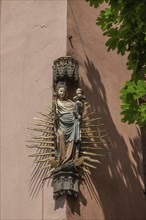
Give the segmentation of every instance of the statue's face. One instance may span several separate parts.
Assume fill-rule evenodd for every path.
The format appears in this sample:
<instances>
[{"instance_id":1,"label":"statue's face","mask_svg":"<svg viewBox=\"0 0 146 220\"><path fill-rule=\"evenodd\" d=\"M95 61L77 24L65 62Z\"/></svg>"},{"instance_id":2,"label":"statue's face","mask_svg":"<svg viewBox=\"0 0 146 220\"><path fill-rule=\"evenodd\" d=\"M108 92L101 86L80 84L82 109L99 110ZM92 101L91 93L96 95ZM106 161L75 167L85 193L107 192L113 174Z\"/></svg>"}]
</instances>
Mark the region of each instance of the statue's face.
<instances>
[{"instance_id":1,"label":"statue's face","mask_svg":"<svg viewBox=\"0 0 146 220\"><path fill-rule=\"evenodd\" d=\"M77 97L82 97L82 90L81 89L77 89L76 93Z\"/></svg>"},{"instance_id":2,"label":"statue's face","mask_svg":"<svg viewBox=\"0 0 146 220\"><path fill-rule=\"evenodd\" d=\"M64 99L66 94L66 92L65 88L59 88L58 93L58 95L60 99Z\"/></svg>"}]
</instances>

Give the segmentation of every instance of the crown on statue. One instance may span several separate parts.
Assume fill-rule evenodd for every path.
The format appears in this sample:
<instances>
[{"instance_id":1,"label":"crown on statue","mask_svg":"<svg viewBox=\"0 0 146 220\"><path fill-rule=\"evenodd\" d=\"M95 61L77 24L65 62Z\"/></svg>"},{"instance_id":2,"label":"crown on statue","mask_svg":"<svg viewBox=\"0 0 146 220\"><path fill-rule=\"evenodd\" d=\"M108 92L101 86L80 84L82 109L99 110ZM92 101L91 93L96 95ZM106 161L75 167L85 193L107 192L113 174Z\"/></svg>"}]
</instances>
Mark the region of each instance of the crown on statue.
<instances>
[{"instance_id":1,"label":"crown on statue","mask_svg":"<svg viewBox=\"0 0 146 220\"><path fill-rule=\"evenodd\" d=\"M69 56L65 56L67 57L61 57L57 59L53 62L53 74L54 82L55 84L59 82L60 81L64 81L68 83L73 85L77 85L78 84L79 74L79 66L78 61L73 58Z\"/></svg>"}]
</instances>

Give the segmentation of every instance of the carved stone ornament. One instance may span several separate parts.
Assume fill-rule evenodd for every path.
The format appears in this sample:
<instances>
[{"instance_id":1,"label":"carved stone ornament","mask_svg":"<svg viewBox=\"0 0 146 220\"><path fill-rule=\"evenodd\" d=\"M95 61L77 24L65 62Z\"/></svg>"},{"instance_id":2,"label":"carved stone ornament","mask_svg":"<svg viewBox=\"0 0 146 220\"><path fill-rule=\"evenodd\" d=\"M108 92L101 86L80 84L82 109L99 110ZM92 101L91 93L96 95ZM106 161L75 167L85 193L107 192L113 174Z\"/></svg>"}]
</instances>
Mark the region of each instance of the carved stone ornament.
<instances>
[{"instance_id":1,"label":"carved stone ornament","mask_svg":"<svg viewBox=\"0 0 146 220\"><path fill-rule=\"evenodd\" d=\"M31 187L30 192L32 196L38 193L41 188L43 187L45 182L52 178L54 190L54 198L56 199L63 195L77 197L79 193L79 183L86 180L91 173L90 168L96 169L101 157L104 156L101 151L105 148L106 142L105 137L107 136L106 131L102 128L103 126L101 118L97 117L95 112L86 100L83 90L80 88L74 88L74 95L68 97L68 92L70 89L70 84L76 85L78 81L79 66L77 61L70 57L61 57L54 61L53 67L54 81L54 92L53 101L48 108L47 106L46 112L39 112L40 117L35 117L33 122L31 122L32 126L28 129L37 134L29 134L30 139L26 141L30 143L27 147L37 149L36 153L29 156L37 158L35 160L36 165L33 172L31 180Z\"/></svg>"},{"instance_id":2,"label":"carved stone ornament","mask_svg":"<svg viewBox=\"0 0 146 220\"><path fill-rule=\"evenodd\" d=\"M68 82L66 83L75 85L78 83L79 71L79 66L78 61L69 56L67 57L61 57L55 60L53 64L53 72L54 82L55 84L62 80Z\"/></svg>"}]
</instances>

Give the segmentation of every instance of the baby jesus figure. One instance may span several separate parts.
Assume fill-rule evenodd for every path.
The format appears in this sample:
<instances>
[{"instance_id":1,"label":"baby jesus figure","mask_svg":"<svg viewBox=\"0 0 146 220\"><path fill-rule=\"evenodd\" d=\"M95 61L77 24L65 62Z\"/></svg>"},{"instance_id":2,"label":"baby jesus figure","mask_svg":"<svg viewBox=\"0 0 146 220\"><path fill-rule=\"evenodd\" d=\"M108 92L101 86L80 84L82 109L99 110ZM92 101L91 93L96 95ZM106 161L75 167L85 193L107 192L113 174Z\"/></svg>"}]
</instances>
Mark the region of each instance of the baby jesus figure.
<instances>
[{"instance_id":1,"label":"baby jesus figure","mask_svg":"<svg viewBox=\"0 0 146 220\"><path fill-rule=\"evenodd\" d=\"M85 98L84 93L82 89L80 88L79 87L76 91L76 95L73 99L73 100L75 103L75 111L76 119L77 117L80 121L81 120L83 111L84 109L84 103L86 100L86 96Z\"/></svg>"}]
</instances>

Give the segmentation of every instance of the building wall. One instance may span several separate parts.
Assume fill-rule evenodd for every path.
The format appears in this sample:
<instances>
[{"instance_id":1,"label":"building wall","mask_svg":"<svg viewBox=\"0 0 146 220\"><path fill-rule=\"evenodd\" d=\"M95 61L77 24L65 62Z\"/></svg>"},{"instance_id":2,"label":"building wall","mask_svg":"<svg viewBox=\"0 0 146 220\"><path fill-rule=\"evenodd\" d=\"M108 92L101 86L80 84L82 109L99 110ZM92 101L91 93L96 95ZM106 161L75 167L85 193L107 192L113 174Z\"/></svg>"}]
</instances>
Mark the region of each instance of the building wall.
<instances>
[{"instance_id":1,"label":"building wall","mask_svg":"<svg viewBox=\"0 0 146 220\"><path fill-rule=\"evenodd\" d=\"M45 106L52 104L52 68L53 60L66 55L66 37L67 27L66 23L67 15L67 1L43 1L5 0L1 2L1 220L24 220L57 219L64 219L66 215L65 206L62 206L63 201L58 201L56 205L53 199L52 187L45 186L44 191L40 191L37 197L33 199L29 196L29 187L30 177L33 167L33 159L27 156L33 152L25 146L26 142L27 127L31 125L29 123L38 111L43 111Z\"/></svg>"},{"instance_id":2,"label":"building wall","mask_svg":"<svg viewBox=\"0 0 146 220\"><path fill-rule=\"evenodd\" d=\"M102 160L102 164L98 166L97 170L92 170L92 174L90 178L90 188L93 188L95 195L91 197L89 191L86 186L81 187L81 194L79 199L75 202L70 201L68 204L68 220L87 219L94 219L99 220L103 219L108 220L144 220L146 217L146 201L143 192L144 185L143 182L142 157L141 146L141 135L139 129L136 125L129 125L121 123L120 108L120 103L119 94L124 82L129 79L130 73L126 67L126 56L124 57L117 55L116 51L107 52L107 49L105 43L107 39L103 37L102 32L99 27L96 26L96 18L102 8L97 9L91 8L87 2L83 1L69 1L68 2L68 20L67 30L68 36L67 55L71 55L80 61L80 79L81 85L89 102L96 110L99 116L103 117L103 121L108 132L110 142L108 145L108 151L105 158ZM68 39L72 36L71 40Z\"/></svg>"},{"instance_id":3,"label":"building wall","mask_svg":"<svg viewBox=\"0 0 146 220\"><path fill-rule=\"evenodd\" d=\"M130 74L126 68L126 57L117 56L116 52L107 52L105 45L106 39L102 35L100 28L96 26L95 22L100 9L91 8L84 0L74 0L70 1L62 0L43 1L3 0L1 2L1 220L27 220L34 219L57 220L61 219L78 220L87 220L91 219L102 220L144 220L146 217L145 209L146 210L145 198L143 194L143 178L141 144L141 136L138 127L121 123L120 108L119 91L122 86L124 81L129 78ZM54 60L59 56L71 55L79 61L80 67L80 79L81 85L89 102L97 111L99 116L102 116L105 127L110 136L106 156L96 170L91 170L92 174L89 180L94 196L90 195L89 191L84 183L81 187L79 199L76 200L61 198L55 202L52 197L53 191L50 183L49 187L45 185L36 198L29 197L29 182L33 167L33 159L29 158L30 150L25 147L27 128L33 117L47 105L51 105L52 101L52 65Z\"/></svg>"}]
</instances>

